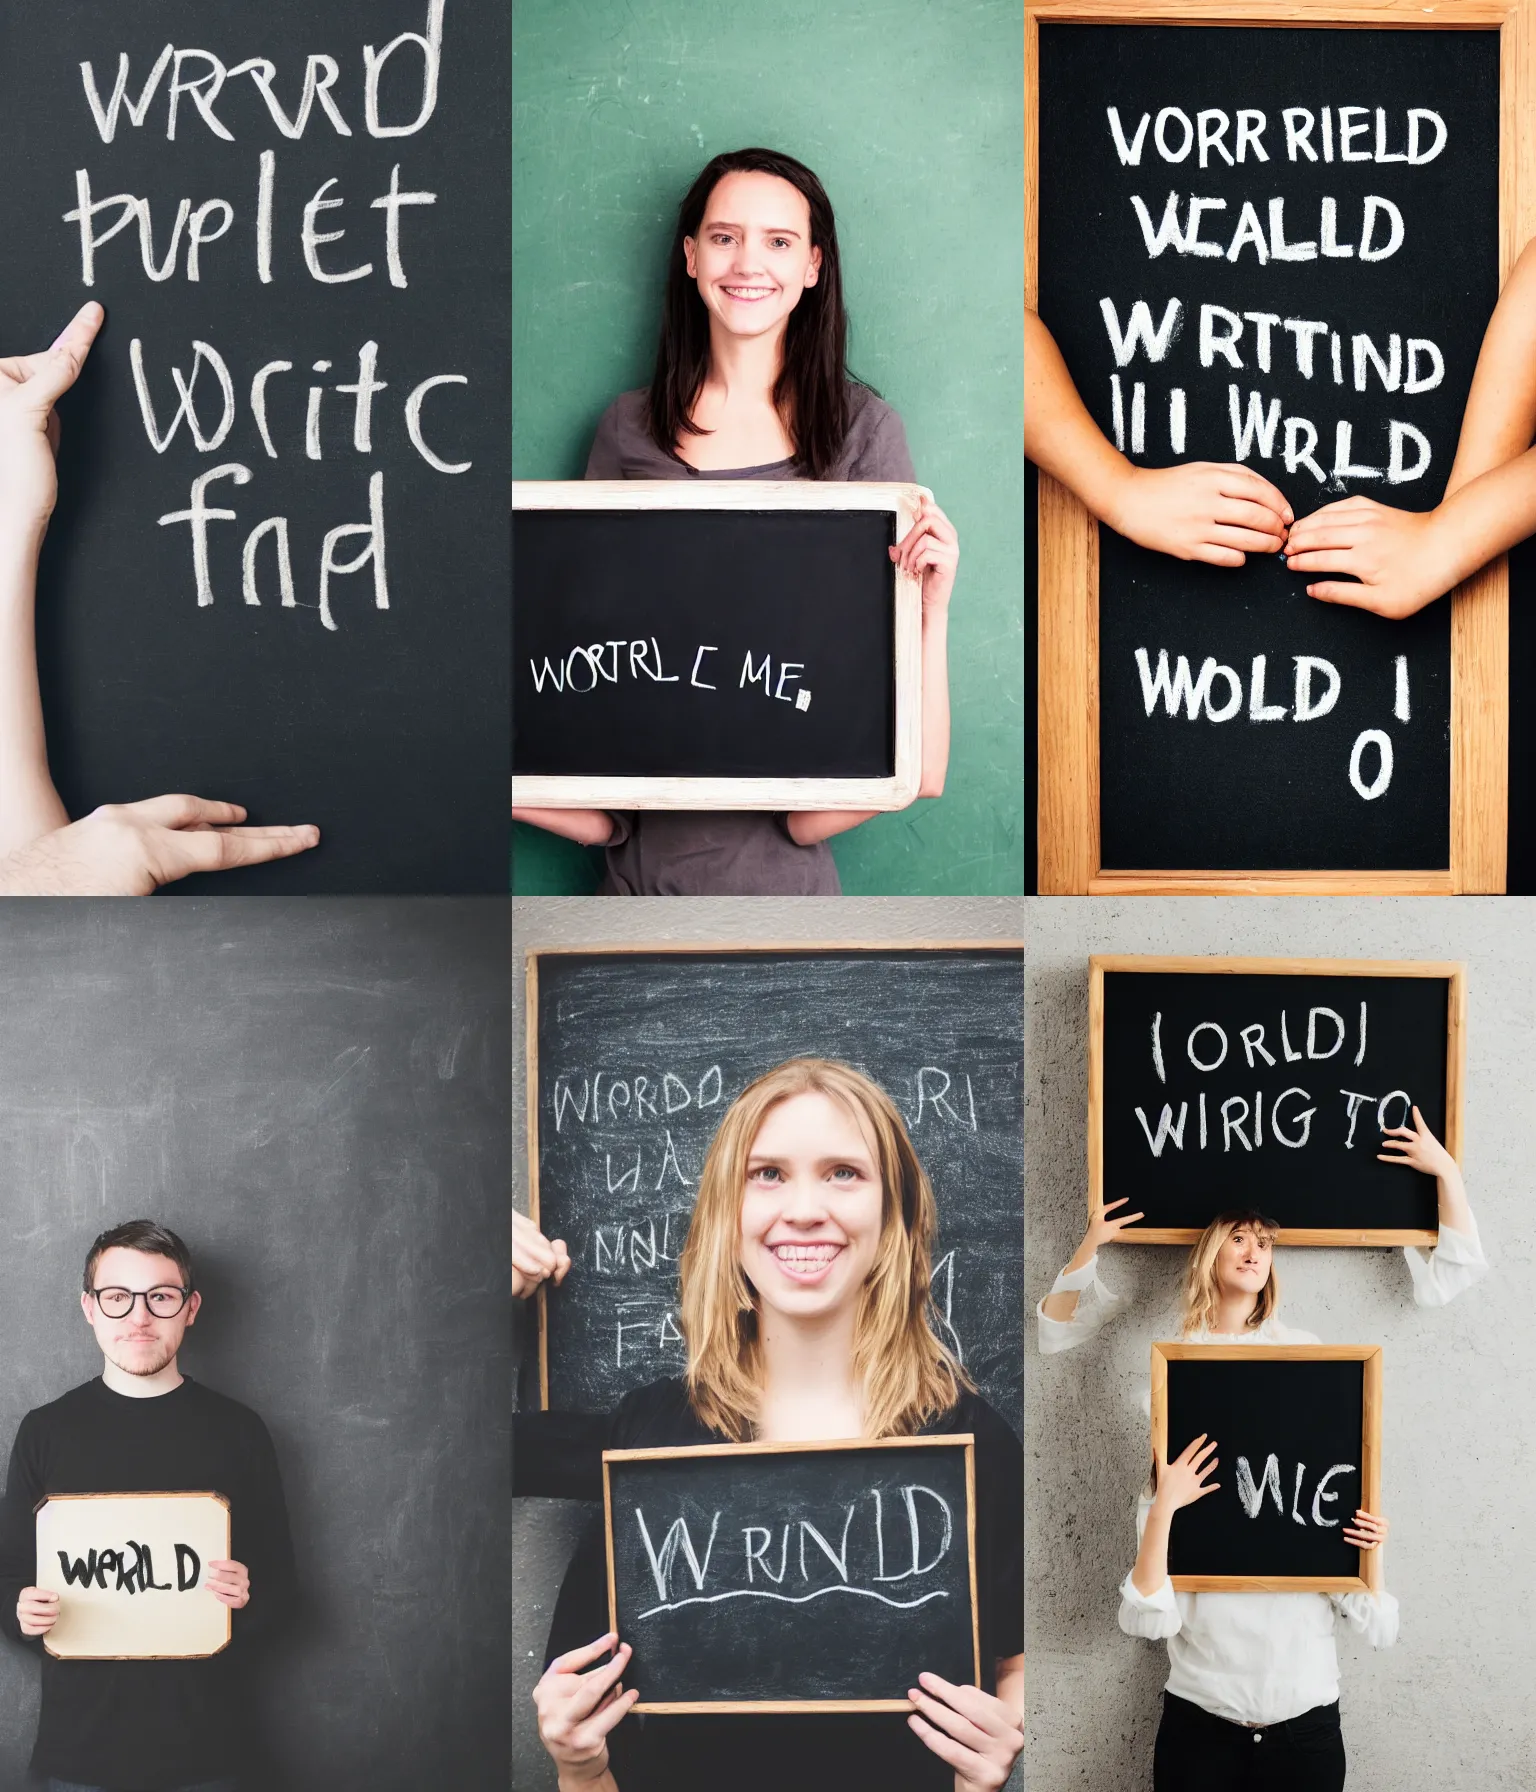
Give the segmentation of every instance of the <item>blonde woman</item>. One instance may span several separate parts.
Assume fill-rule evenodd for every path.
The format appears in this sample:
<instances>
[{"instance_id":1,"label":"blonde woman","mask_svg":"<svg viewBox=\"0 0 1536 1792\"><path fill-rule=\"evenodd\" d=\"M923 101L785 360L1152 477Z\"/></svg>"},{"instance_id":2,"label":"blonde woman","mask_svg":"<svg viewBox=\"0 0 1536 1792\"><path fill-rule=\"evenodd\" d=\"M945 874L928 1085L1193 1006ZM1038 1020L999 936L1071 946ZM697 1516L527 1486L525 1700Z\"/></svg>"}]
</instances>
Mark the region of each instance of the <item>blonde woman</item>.
<instances>
[{"instance_id":1,"label":"blonde woman","mask_svg":"<svg viewBox=\"0 0 1536 1792\"><path fill-rule=\"evenodd\" d=\"M1386 1129L1380 1160L1436 1176L1438 1204L1438 1243L1428 1255L1412 1247L1403 1249L1417 1306L1443 1306L1487 1274L1488 1266L1457 1162L1431 1132L1416 1106L1412 1111L1413 1125ZM1041 1354L1055 1354L1078 1346L1097 1332L1123 1306L1122 1298L1112 1293L1099 1276L1099 1251L1144 1215L1138 1212L1117 1212L1129 1204L1124 1198L1096 1209L1080 1245L1037 1308L1038 1342ZM1298 1335L1281 1336L1273 1330L1255 1342L1308 1342ZM1271 1316L1266 1309L1257 1322L1263 1326ZM1223 1326L1222 1341L1230 1341Z\"/></svg>"},{"instance_id":2,"label":"blonde woman","mask_svg":"<svg viewBox=\"0 0 1536 1792\"><path fill-rule=\"evenodd\" d=\"M601 1521L585 1535L562 1585L549 1640L548 1665L535 1693L541 1737L558 1767L561 1791L642 1792L718 1786L840 1792L855 1786L997 1792L1022 1748L1022 1452L1015 1434L976 1392L933 1328L928 1288L937 1218L932 1190L898 1111L885 1092L853 1068L824 1059L788 1061L752 1083L727 1110L705 1160L679 1273L687 1372L631 1393L606 1429L610 1447L654 1447L755 1440L788 1443L971 1431L976 1436L977 1580L985 1688L958 1686L924 1673L910 1715L651 1717L624 1721L643 1689L623 1683L630 1650L604 1631L608 1616ZM540 1250L525 1230L523 1280L556 1280L563 1253L553 1244Z\"/></svg>"}]
</instances>

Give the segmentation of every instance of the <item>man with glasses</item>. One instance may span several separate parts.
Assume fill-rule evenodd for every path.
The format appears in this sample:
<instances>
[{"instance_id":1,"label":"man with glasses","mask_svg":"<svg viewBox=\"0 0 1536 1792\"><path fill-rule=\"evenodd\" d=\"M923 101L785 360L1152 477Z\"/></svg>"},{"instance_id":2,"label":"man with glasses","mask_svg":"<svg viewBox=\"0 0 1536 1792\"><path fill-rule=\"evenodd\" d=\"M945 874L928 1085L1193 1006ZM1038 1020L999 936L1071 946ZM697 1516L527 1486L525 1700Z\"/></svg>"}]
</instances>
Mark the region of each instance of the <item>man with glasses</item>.
<instances>
[{"instance_id":1,"label":"man with glasses","mask_svg":"<svg viewBox=\"0 0 1536 1792\"><path fill-rule=\"evenodd\" d=\"M285 1502L272 1442L262 1421L249 1409L181 1374L177 1353L201 1306L187 1247L173 1231L139 1219L98 1236L88 1255L80 1304L104 1357L103 1374L25 1416L17 1432L0 1519L0 1628L42 1654L42 1701L32 1767L54 1792L234 1792L237 1768L250 1757L244 1665L253 1639L279 1625L294 1603L295 1575ZM230 1503L232 1559L207 1563L204 1584L234 1614L231 1646L208 1659L62 1660L45 1654L44 1642L58 1615L58 1594L35 1587L35 1508L50 1494L212 1492Z\"/></svg>"}]
</instances>

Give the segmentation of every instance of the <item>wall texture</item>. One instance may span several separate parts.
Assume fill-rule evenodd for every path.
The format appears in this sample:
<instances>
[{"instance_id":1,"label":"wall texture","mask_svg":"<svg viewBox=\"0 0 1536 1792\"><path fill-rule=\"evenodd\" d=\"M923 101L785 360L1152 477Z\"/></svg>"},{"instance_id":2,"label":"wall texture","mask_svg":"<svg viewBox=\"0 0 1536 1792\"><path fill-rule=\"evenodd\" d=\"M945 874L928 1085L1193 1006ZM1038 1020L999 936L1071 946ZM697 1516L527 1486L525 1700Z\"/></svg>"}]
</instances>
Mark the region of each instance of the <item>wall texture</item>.
<instances>
[{"instance_id":1,"label":"wall texture","mask_svg":"<svg viewBox=\"0 0 1536 1792\"><path fill-rule=\"evenodd\" d=\"M518 0L513 25L513 475L538 480L580 478L597 420L617 393L649 382L675 208L703 164L720 151L759 143L794 154L818 171L835 205L852 329L851 366L902 414L917 472L956 524L963 552L949 634L954 734L946 796L867 823L832 844L848 894L1021 894L1023 886L1022 36L1017 0L773 0L752 7L719 0ZM578 894L594 887L598 855L520 825L513 869L519 895Z\"/></svg>"},{"instance_id":2,"label":"wall texture","mask_svg":"<svg viewBox=\"0 0 1536 1792\"><path fill-rule=\"evenodd\" d=\"M1536 1713L1530 1700L1530 1601L1536 1557L1536 1425L1530 1393L1536 1278L1530 1219L1532 1060L1536 1039L1536 910L1521 901L1145 899L1125 902L1062 900L1027 904L1026 1265L1031 1299L1039 1299L1082 1235L1086 1201L1087 957L1096 952L1449 959L1469 966L1468 1093L1464 1171L1493 1275L1450 1307L1423 1312L1412 1305L1407 1271L1397 1251L1284 1250L1284 1316L1331 1342L1378 1342L1386 1349L1384 1510L1394 1523L1385 1576L1403 1604L1401 1641L1380 1654L1341 1634L1342 1699L1352 1792L1414 1792L1434 1786L1490 1792L1536 1785ZM1151 1339L1171 1335L1182 1249L1121 1246L1105 1266L1105 1281L1131 1303L1099 1337L1067 1356L1026 1359L1030 1792L1144 1792L1167 1654L1119 1633L1115 1589L1135 1558L1134 1501L1147 1464L1146 1423L1139 1408Z\"/></svg>"},{"instance_id":3,"label":"wall texture","mask_svg":"<svg viewBox=\"0 0 1536 1792\"><path fill-rule=\"evenodd\" d=\"M986 899L894 902L828 899L766 898L709 900L657 899L598 903L578 899L517 901L514 905L514 1112L525 1114L526 1073L522 966L525 953L535 948L613 944L760 944L789 942L918 944L942 940L1018 940L1022 906L1016 901ZM514 1784L523 1792L554 1792L554 1768L539 1743L530 1695L542 1669L544 1647L560 1581L589 1511L583 1503L526 1499L513 1501ZM520 1314L515 1345L520 1403L537 1403L537 1344L531 1307ZM526 1143L520 1125L513 1156L515 1205L528 1212ZM1008 1785L1011 1792L1023 1785L1017 1772Z\"/></svg>"}]
</instances>

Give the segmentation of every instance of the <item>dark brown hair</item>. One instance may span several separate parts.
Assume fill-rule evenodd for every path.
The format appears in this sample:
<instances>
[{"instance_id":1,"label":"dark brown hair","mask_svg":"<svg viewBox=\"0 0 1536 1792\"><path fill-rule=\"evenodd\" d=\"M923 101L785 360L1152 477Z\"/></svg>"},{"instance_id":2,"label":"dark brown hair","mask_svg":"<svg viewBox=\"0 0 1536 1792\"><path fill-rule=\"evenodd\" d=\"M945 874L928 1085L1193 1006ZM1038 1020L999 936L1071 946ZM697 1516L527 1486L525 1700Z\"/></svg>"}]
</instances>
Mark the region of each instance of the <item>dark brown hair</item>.
<instances>
[{"instance_id":1,"label":"dark brown hair","mask_svg":"<svg viewBox=\"0 0 1536 1792\"><path fill-rule=\"evenodd\" d=\"M704 167L681 202L669 264L657 358L648 398L647 419L651 438L662 451L672 455L682 434L707 434L691 422L690 414L708 372L710 349L709 315L686 268L684 239L698 235L710 194L725 175L741 172L765 173L789 182L808 201L812 246L822 251L817 283L805 291L787 319L782 366L772 397L793 444L795 460L809 479L828 478L846 439L850 421L846 359L848 324L843 296L835 222L831 203L816 174L795 158L765 148L746 148L717 155Z\"/></svg>"},{"instance_id":2,"label":"dark brown hair","mask_svg":"<svg viewBox=\"0 0 1536 1792\"><path fill-rule=\"evenodd\" d=\"M167 1258L175 1262L180 1272L182 1285L189 1292L194 1286L192 1259L187 1246L175 1232L152 1221L140 1219L126 1222L100 1234L93 1243L87 1258L83 1280L84 1292L93 1292L95 1273L100 1259L109 1249L122 1248Z\"/></svg>"}]
</instances>

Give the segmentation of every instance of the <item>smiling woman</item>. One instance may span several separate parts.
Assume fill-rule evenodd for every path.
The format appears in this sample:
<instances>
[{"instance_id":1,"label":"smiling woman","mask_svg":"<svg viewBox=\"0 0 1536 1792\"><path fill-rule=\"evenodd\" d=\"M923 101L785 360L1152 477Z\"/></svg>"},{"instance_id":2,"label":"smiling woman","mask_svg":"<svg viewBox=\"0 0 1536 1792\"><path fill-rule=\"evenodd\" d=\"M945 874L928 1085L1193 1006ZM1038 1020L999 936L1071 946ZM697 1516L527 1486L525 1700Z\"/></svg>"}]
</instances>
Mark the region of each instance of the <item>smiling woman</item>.
<instances>
[{"instance_id":1,"label":"smiling woman","mask_svg":"<svg viewBox=\"0 0 1536 1792\"><path fill-rule=\"evenodd\" d=\"M602 1521L589 1527L562 1584L536 1697L542 1739L567 1783L621 1792L730 1782L741 1790L793 1783L806 1792L864 1784L966 1792L1003 1786L1022 1745L1022 1462L1018 1441L1004 1420L979 1396L935 1328L930 1291L937 1213L932 1189L898 1110L885 1091L847 1064L796 1058L770 1071L745 1088L723 1117L704 1163L679 1273L687 1372L629 1394L592 1448L645 1449L748 1441L786 1444L969 1433L976 1448L976 1576L982 1685L957 1685L926 1672L909 1692L910 1715L627 1717L644 1689L623 1684L630 1648L606 1630L608 1606ZM541 1266L553 1285L562 1279L556 1245Z\"/></svg>"}]
</instances>

